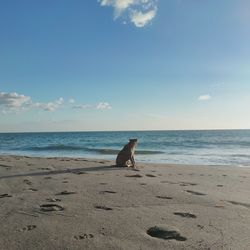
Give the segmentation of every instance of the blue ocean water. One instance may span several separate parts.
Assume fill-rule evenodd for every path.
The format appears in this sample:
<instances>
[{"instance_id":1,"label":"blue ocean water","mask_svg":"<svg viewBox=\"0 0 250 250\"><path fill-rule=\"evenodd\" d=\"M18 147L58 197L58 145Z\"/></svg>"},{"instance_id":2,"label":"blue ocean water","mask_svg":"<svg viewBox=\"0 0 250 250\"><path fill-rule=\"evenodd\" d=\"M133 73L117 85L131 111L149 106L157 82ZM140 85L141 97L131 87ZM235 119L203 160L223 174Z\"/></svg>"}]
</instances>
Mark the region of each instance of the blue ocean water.
<instances>
[{"instance_id":1,"label":"blue ocean water","mask_svg":"<svg viewBox=\"0 0 250 250\"><path fill-rule=\"evenodd\" d=\"M55 156L84 157L108 159L114 160L118 152L128 140L130 138L138 138L139 142L136 152L136 160L143 162L188 164L209 165L221 165L250 166L250 130L215 130L211 131L155 131L99 132L62 132L40 133L0 133L0 154L5 154L35 156Z\"/></svg>"}]
</instances>

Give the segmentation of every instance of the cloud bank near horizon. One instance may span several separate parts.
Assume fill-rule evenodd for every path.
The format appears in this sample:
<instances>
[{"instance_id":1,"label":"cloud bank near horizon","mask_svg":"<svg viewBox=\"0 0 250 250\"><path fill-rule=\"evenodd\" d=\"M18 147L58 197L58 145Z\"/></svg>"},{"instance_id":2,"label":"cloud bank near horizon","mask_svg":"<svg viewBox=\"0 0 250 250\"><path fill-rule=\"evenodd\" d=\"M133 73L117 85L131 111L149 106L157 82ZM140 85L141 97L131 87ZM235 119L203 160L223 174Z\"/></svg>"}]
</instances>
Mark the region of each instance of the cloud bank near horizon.
<instances>
[{"instance_id":1,"label":"cloud bank near horizon","mask_svg":"<svg viewBox=\"0 0 250 250\"><path fill-rule=\"evenodd\" d=\"M151 22L156 15L157 11L157 4L158 0L98 0L101 6L106 7L104 6L108 6L113 7L114 11L114 19L121 18L125 19L123 20L125 25L127 20L134 24L136 27L141 28L145 26Z\"/></svg>"},{"instance_id":2,"label":"cloud bank near horizon","mask_svg":"<svg viewBox=\"0 0 250 250\"><path fill-rule=\"evenodd\" d=\"M0 110L3 114L17 112L33 110L35 109L49 112L53 112L63 107L68 107L74 109L95 109L100 110L111 109L111 105L107 102L100 102L96 104L76 104L76 101L72 98L67 101L69 102L64 102L64 98L60 97L60 98L54 101L48 102L34 102L31 97L23 95L24 94L19 94L15 92L10 93L0 92Z\"/></svg>"}]
</instances>

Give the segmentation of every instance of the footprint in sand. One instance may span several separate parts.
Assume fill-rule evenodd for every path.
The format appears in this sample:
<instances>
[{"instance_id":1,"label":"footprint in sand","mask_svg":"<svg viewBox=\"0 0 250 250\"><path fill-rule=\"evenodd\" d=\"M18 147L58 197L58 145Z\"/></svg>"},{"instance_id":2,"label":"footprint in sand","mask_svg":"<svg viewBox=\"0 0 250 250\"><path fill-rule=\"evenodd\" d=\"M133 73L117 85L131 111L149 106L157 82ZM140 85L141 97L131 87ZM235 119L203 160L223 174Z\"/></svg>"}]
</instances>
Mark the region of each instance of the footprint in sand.
<instances>
[{"instance_id":1,"label":"footprint in sand","mask_svg":"<svg viewBox=\"0 0 250 250\"><path fill-rule=\"evenodd\" d=\"M59 211L65 210L64 209L64 207L60 205L56 204L44 204L40 205L40 210L44 212Z\"/></svg>"},{"instance_id":2,"label":"footprint in sand","mask_svg":"<svg viewBox=\"0 0 250 250\"><path fill-rule=\"evenodd\" d=\"M107 185L107 183L98 183L101 185Z\"/></svg>"},{"instance_id":3,"label":"footprint in sand","mask_svg":"<svg viewBox=\"0 0 250 250\"><path fill-rule=\"evenodd\" d=\"M147 177L157 177L154 175L150 174L146 174Z\"/></svg>"},{"instance_id":4,"label":"footprint in sand","mask_svg":"<svg viewBox=\"0 0 250 250\"><path fill-rule=\"evenodd\" d=\"M10 169L12 166L1 164L0 163L0 167L3 167L7 169Z\"/></svg>"},{"instance_id":5,"label":"footprint in sand","mask_svg":"<svg viewBox=\"0 0 250 250\"><path fill-rule=\"evenodd\" d=\"M39 190L34 188L31 188L27 189L34 192Z\"/></svg>"},{"instance_id":6,"label":"footprint in sand","mask_svg":"<svg viewBox=\"0 0 250 250\"><path fill-rule=\"evenodd\" d=\"M32 182L29 180L28 179L24 179L23 182L28 185L32 185Z\"/></svg>"},{"instance_id":7,"label":"footprint in sand","mask_svg":"<svg viewBox=\"0 0 250 250\"><path fill-rule=\"evenodd\" d=\"M153 227L152 227L147 230L147 234L151 236L152 237L167 240L185 241L187 240L187 238L181 235L179 231L176 229L172 227L166 226L155 226Z\"/></svg>"},{"instance_id":8,"label":"footprint in sand","mask_svg":"<svg viewBox=\"0 0 250 250\"><path fill-rule=\"evenodd\" d=\"M223 185L217 185L217 187L223 187Z\"/></svg>"},{"instance_id":9,"label":"footprint in sand","mask_svg":"<svg viewBox=\"0 0 250 250\"><path fill-rule=\"evenodd\" d=\"M86 172L82 171L74 171L73 173L78 175L87 174Z\"/></svg>"},{"instance_id":10,"label":"footprint in sand","mask_svg":"<svg viewBox=\"0 0 250 250\"><path fill-rule=\"evenodd\" d=\"M180 186L195 186L198 184L196 183L186 182L182 182L181 181Z\"/></svg>"},{"instance_id":11,"label":"footprint in sand","mask_svg":"<svg viewBox=\"0 0 250 250\"><path fill-rule=\"evenodd\" d=\"M51 202L60 202L61 200L62 199L52 198L47 198L46 201Z\"/></svg>"},{"instance_id":12,"label":"footprint in sand","mask_svg":"<svg viewBox=\"0 0 250 250\"><path fill-rule=\"evenodd\" d=\"M140 183L140 185L148 185L145 183Z\"/></svg>"},{"instance_id":13,"label":"footprint in sand","mask_svg":"<svg viewBox=\"0 0 250 250\"><path fill-rule=\"evenodd\" d=\"M143 176L139 174L136 174L132 175L125 175L125 177L129 177L138 178L144 177Z\"/></svg>"},{"instance_id":14,"label":"footprint in sand","mask_svg":"<svg viewBox=\"0 0 250 250\"><path fill-rule=\"evenodd\" d=\"M156 196L157 198L164 199L169 199L169 200L174 198L167 196Z\"/></svg>"},{"instance_id":15,"label":"footprint in sand","mask_svg":"<svg viewBox=\"0 0 250 250\"><path fill-rule=\"evenodd\" d=\"M174 214L178 216L180 216L186 218L197 218L197 216L191 213L176 212Z\"/></svg>"},{"instance_id":16,"label":"footprint in sand","mask_svg":"<svg viewBox=\"0 0 250 250\"><path fill-rule=\"evenodd\" d=\"M55 194L58 195L69 195L78 193L74 191L70 191L64 190L66 191L63 191L59 193Z\"/></svg>"},{"instance_id":17,"label":"footprint in sand","mask_svg":"<svg viewBox=\"0 0 250 250\"><path fill-rule=\"evenodd\" d=\"M77 235L73 237L77 240L90 239L94 237L94 235L92 234L84 234L80 235Z\"/></svg>"},{"instance_id":18,"label":"footprint in sand","mask_svg":"<svg viewBox=\"0 0 250 250\"><path fill-rule=\"evenodd\" d=\"M226 201L234 205L238 205L243 206L247 208L250 208L250 204L249 203L245 203L233 201Z\"/></svg>"},{"instance_id":19,"label":"footprint in sand","mask_svg":"<svg viewBox=\"0 0 250 250\"><path fill-rule=\"evenodd\" d=\"M207 194L205 194L200 192L190 190L186 190L186 192L190 193L190 194L203 196Z\"/></svg>"},{"instance_id":20,"label":"footprint in sand","mask_svg":"<svg viewBox=\"0 0 250 250\"><path fill-rule=\"evenodd\" d=\"M112 208L104 206L102 206L98 205L94 207L97 209L106 210L106 211L113 210Z\"/></svg>"},{"instance_id":21,"label":"footprint in sand","mask_svg":"<svg viewBox=\"0 0 250 250\"><path fill-rule=\"evenodd\" d=\"M45 179L52 179L52 177L48 176L46 177L43 178Z\"/></svg>"},{"instance_id":22,"label":"footprint in sand","mask_svg":"<svg viewBox=\"0 0 250 250\"><path fill-rule=\"evenodd\" d=\"M19 230L20 231L30 231L36 228L38 226L34 225L27 225L27 226Z\"/></svg>"},{"instance_id":23,"label":"footprint in sand","mask_svg":"<svg viewBox=\"0 0 250 250\"><path fill-rule=\"evenodd\" d=\"M0 194L0 198L12 197L12 195L5 193L4 194Z\"/></svg>"},{"instance_id":24,"label":"footprint in sand","mask_svg":"<svg viewBox=\"0 0 250 250\"><path fill-rule=\"evenodd\" d=\"M109 193L110 194L114 194L118 192L107 190L102 191L98 192L101 194Z\"/></svg>"}]
</instances>

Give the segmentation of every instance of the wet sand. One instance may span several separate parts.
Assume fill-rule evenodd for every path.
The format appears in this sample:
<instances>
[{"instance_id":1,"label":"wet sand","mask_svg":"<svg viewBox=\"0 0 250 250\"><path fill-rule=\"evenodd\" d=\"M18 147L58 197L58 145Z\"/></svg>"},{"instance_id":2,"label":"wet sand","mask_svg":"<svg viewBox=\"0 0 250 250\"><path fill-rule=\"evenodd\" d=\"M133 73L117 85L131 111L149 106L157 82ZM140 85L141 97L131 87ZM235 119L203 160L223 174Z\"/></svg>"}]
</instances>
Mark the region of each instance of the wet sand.
<instances>
[{"instance_id":1,"label":"wet sand","mask_svg":"<svg viewBox=\"0 0 250 250\"><path fill-rule=\"evenodd\" d=\"M140 250L169 249L249 249L250 243L250 168L172 165L137 163L139 171L112 166L115 162L78 158L38 158L19 156L0 156L0 250L33 249L115 249L136 249Z\"/></svg>"}]
</instances>

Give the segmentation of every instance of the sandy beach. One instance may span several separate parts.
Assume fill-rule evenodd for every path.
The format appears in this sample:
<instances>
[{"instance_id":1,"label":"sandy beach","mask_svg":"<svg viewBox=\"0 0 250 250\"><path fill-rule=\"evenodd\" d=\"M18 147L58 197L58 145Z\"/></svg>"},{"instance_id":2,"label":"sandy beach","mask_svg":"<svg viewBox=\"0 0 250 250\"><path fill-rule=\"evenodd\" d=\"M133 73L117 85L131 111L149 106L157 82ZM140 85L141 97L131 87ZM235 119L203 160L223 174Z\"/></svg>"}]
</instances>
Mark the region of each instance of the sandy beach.
<instances>
[{"instance_id":1,"label":"sandy beach","mask_svg":"<svg viewBox=\"0 0 250 250\"><path fill-rule=\"evenodd\" d=\"M63 249L136 249L140 250L169 249L250 249L250 168L229 167L170 165L137 163L138 171L114 167L114 162L79 158L37 158L21 156L0 156L0 250Z\"/></svg>"}]
</instances>

